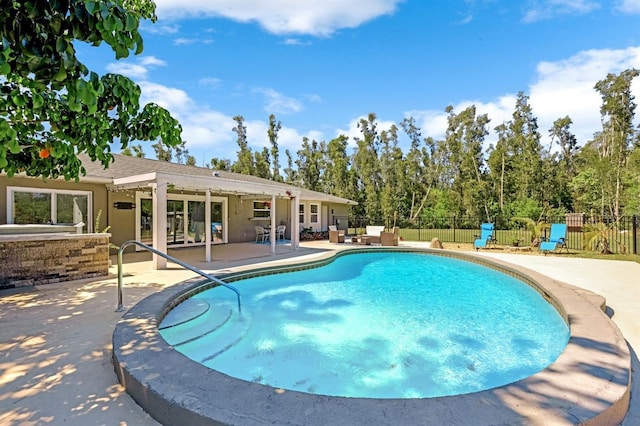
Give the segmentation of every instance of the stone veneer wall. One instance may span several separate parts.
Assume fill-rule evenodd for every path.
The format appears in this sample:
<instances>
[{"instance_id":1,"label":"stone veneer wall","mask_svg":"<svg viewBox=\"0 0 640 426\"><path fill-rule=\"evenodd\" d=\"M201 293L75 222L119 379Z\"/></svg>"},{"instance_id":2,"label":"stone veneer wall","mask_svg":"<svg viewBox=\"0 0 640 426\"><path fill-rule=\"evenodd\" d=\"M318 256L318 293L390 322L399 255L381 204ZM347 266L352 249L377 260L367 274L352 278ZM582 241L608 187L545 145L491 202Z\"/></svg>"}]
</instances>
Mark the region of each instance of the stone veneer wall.
<instances>
[{"instance_id":1,"label":"stone veneer wall","mask_svg":"<svg viewBox=\"0 0 640 426\"><path fill-rule=\"evenodd\" d=\"M110 233L98 233L96 234L43 234L0 236L0 288L10 288L60 282L108 275L109 261L109 243Z\"/></svg>"}]
</instances>

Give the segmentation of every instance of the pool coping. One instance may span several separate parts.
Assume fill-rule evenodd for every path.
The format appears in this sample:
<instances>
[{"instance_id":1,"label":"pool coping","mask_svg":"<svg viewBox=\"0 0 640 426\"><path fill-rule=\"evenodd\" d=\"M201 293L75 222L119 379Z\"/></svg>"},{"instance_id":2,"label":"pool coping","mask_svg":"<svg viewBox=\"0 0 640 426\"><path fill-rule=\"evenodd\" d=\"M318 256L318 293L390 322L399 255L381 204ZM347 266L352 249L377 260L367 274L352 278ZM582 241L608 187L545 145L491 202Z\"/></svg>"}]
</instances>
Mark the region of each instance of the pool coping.
<instances>
[{"instance_id":1,"label":"pool coping","mask_svg":"<svg viewBox=\"0 0 640 426\"><path fill-rule=\"evenodd\" d=\"M602 425L620 424L629 408L631 371L631 358L626 341L617 327L602 311L603 302L599 298L585 297L585 291L557 281L526 268L461 252L434 249L384 248L376 247L357 251L397 251L426 253L456 258L491 267L524 280L552 303L570 325L571 335L567 347L555 362L539 373L509 385L464 395L419 399L373 399L324 396L279 389L230 377L193 361L173 349L158 333L158 324L169 309L179 301L202 289L202 279L189 280L149 296L130 309L117 324L113 334L113 357L116 374L128 393L153 417L162 424L187 424L191 425L226 424L258 425L263 424L317 425L384 424L467 424L471 418L475 424L569 424ZM331 261L346 252L328 252L317 260L265 268L249 269L215 276L231 281L256 274L273 273L290 267L311 268Z\"/></svg>"}]
</instances>

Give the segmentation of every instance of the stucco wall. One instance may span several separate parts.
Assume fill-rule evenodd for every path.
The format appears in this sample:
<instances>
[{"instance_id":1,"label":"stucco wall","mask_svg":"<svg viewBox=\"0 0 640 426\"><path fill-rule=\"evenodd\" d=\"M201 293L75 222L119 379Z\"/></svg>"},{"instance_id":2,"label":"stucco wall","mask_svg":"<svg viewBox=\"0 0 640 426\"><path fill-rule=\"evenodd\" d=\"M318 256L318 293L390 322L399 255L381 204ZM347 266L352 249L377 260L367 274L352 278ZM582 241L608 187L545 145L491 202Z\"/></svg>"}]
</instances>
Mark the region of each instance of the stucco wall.
<instances>
[{"instance_id":1,"label":"stucco wall","mask_svg":"<svg viewBox=\"0 0 640 426\"><path fill-rule=\"evenodd\" d=\"M34 188L39 188L88 191L92 193L93 212L90 212L92 224L95 219L95 214L101 209L105 212L107 211L107 192L105 184L95 183L85 183L81 182L65 181L61 179L53 180L44 180L40 179L19 177L15 176L11 178L4 176L0 176L0 224L7 224L7 187L10 186ZM104 212L101 221L101 227L106 226L108 219Z\"/></svg>"},{"instance_id":2,"label":"stucco wall","mask_svg":"<svg viewBox=\"0 0 640 426\"><path fill-rule=\"evenodd\" d=\"M116 209L114 206L115 202L132 203L136 204L135 191L117 191L108 193L108 221L101 219L101 228L108 224L112 227L108 230L112 234L111 242L117 246L119 246L126 241L135 239L136 235L136 215L140 206L136 205L135 209ZM131 246L127 251L135 251L135 247ZM117 252L117 250L112 251Z\"/></svg>"},{"instance_id":3,"label":"stucco wall","mask_svg":"<svg viewBox=\"0 0 640 426\"><path fill-rule=\"evenodd\" d=\"M269 220L259 220L261 221L252 220L253 216L253 200L246 199L242 200L236 196L229 196L229 243L234 243L251 241L255 239L255 225L264 226L271 224ZM287 226L286 237L290 239L291 219L291 207L290 200L280 199L276 199L276 225L283 224Z\"/></svg>"}]
</instances>

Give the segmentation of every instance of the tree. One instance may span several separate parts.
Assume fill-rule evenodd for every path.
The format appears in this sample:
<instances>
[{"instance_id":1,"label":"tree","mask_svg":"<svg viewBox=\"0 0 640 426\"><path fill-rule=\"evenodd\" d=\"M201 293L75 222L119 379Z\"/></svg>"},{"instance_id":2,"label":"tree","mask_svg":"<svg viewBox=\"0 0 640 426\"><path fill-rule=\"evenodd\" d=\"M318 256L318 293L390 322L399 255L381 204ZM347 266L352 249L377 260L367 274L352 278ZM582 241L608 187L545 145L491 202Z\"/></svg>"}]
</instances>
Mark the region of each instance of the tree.
<instances>
[{"instance_id":1,"label":"tree","mask_svg":"<svg viewBox=\"0 0 640 426\"><path fill-rule=\"evenodd\" d=\"M86 172L78 158L78 153L86 153L92 161L100 161L106 168L113 159L110 144L120 141L122 150L133 140L160 140L169 147L180 142L181 126L166 110L154 104L147 104L141 109L139 104L140 88L128 78L115 74L97 75L77 59L74 42L84 42L97 46L104 42L112 48L117 59L127 57L131 51L138 55L143 49L142 38L138 30L141 18L155 21L155 5L151 0L55 1L34 1L24 2L0 0L0 28L2 40L0 59L0 170L11 176L21 171L31 176L72 179L77 179Z\"/></svg>"},{"instance_id":2,"label":"tree","mask_svg":"<svg viewBox=\"0 0 640 426\"><path fill-rule=\"evenodd\" d=\"M152 147L155 152L157 160L167 162L171 162L173 155L173 151L171 147L166 147L160 142L153 144Z\"/></svg>"},{"instance_id":3,"label":"tree","mask_svg":"<svg viewBox=\"0 0 640 426\"><path fill-rule=\"evenodd\" d=\"M183 164L190 166L195 166L197 165L197 161L195 157L192 155L187 155L185 159L185 163Z\"/></svg>"},{"instance_id":4,"label":"tree","mask_svg":"<svg viewBox=\"0 0 640 426\"><path fill-rule=\"evenodd\" d=\"M537 118L533 116L531 107L528 101L529 97L519 91L516 101L516 106L509 125L511 139L510 146L514 161L511 175L515 184L515 199L531 198L540 202L545 192L540 189L543 178L541 171L541 157L542 147L540 141L541 137L538 131Z\"/></svg>"},{"instance_id":5,"label":"tree","mask_svg":"<svg viewBox=\"0 0 640 426\"><path fill-rule=\"evenodd\" d=\"M237 142L239 149L237 153L237 161L232 166L231 171L244 174L252 175L255 169L253 155L247 141L246 128L244 124L244 117L240 115L232 118L238 124L232 129L237 135Z\"/></svg>"},{"instance_id":6,"label":"tree","mask_svg":"<svg viewBox=\"0 0 640 426\"><path fill-rule=\"evenodd\" d=\"M552 143L558 145L560 149L557 162L553 162L550 166L554 175L550 181L551 185L547 186L547 190L557 195L557 205L566 208L569 210L573 210L572 197L569 185L571 181L576 175L576 155L578 150L576 137L569 131L572 121L568 115L553 122L553 127L549 131ZM549 151L552 151L551 146Z\"/></svg>"},{"instance_id":7,"label":"tree","mask_svg":"<svg viewBox=\"0 0 640 426\"><path fill-rule=\"evenodd\" d=\"M357 207L358 213L372 220L381 218L380 192L382 185L379 166L379 148L380 144L379 135L377 131L377 118L374 113L370 113L366 119L361 119L358 125L363 136L362 139L356 138L357 147L352 160L353 168L356 174L358 181L358 187L357 187L359 198L355 199L359 203Z\"/></svg>"},{"instance_id":8,"label":"tree","mask_svg":"<svg viewBox=\"0 0 640 426\"><path fill-rule=\"evenodd\" d=\"M501 213L508 213L510 203L522 203L527 204L527 199L532 199L541 206L545 200L546 194L544 190L545 179L542 160L542 147L538 130L537 118L533 116L531 107L528 102L529 97L520 91L517 96L515 109L509 122L503 123L495 127L498 136L498 140L495 146L490 147L488 164L491 175L490 179L492 192L497 195L498 203Z\"/></svg>"},{"instance_id":9,"label":"tree","mask_svg":"<svg viewBox=\"0 0 640 426\"><path fill-rule=\"evenodd\" d=\"M347 152L348 136L340 135L327 144L324 177L323 182L323 188L324 192L341 197L348 198L353 195L350 191L349 160Z\"/></svg>"},{"instance_id":10,"label":"tree","mask_svg":"<svg viewBox=\"0 0 640 426\"><path fill-rule=\"evenodd\" d=\"M291 152L286 148L285 153L287 160L287 166L284 170L285 176L284 182L288 184L297 185L299 178L298 171L294 167L295 163Z\"/></svg>"},{"instance_id":11,"label":"tree","mask_svg":"<svg viewBox=\"0 0 640 426\"><path fill-rule=\"evenodd\" d=\"M254 171L253 175L266 179L270 179L271 170L269 149L264 146L262 152L254 152Z\"/></svg>"},{"instance_id":12,"label":"tree","mask_svg":"<svg viewBox=\"0 0 640 426\"><path fill-rule=\"evenodd\" d=\"M186 147L186 141L182 141L173 148L175 153L176 161L179 164L186 164L186 162L189 156L189 151Z\"/></svg>"},{"instance_id":13,"label":"tree","mask_svg":"<svg viewBox=\"0 0 640 426\"><path fill-rule=\"evenodd\" d=\"M280 121L276 122L275 117L272 113L269 117L269 122L268 137L271 145L271 149L270 154L271 154L272 170L271 176L274 181L279 182L283 181L282 177L280 174L279 153L277 141L279 132L282 126Z\"/></svg>"},{"instance_id":14,"label":"tree","mask_svg":"<svg viewBox=\"0 0 640 426\"><path fill-rule=\"evenodd\" d=\"M436 141L432 138L425 138L424 143L425 147L421 147L421 129L415 125L415 121L413 117L403 119L401 126L411 141L410 148L405 160L406 169L405 171L406 187L411 199L406 201L409 205L408 216L410 220L416 220L421 214L429 198L432 189L435 187L440 170L441 162L436 162L434 156L436 152Z\"/></svg>"},{"instance_id":15,"label":"tree","mask_svg":"<svg viewBox=\"0 0 640 426\"><path fill-rule=\"evenodd\" d=\"M398 128L393 124L390 129L380 132L381 151L380 154L380 169L381 179L383 183L380 195L380 205L383 218L391 218L400 209L402 201L406 195L404 175L404 160L402 151L398 146Z\"/></svg>"},{"instance_id":16,"label":"tree","mask_svg":"<svg viewBox=\"0 0 640 426\"><path fill-rule=\"evenodd\" d=\"M320 191L323 166L324 149L323 145L314 140L310 142L307 137L303 137L302 148L297 152L298 158L296 161L298 177L302 186L302 187L315 191Z\"/></svg>"},{"instance_id":17,"label":"tree","mask_svg":"<svg viewBox=\"0 0 640 426\"><path fill-rule=\"evenodd\" d=\"M445 111L449 114L447 131L445 137L445 147L449 156L448 166L451 190L458 207L454 213L461 215L479 216L482 212L488 221L490 216L483 153L483 146L484 138L488 133L487 127L489 120L486 114L476 116L476 108L472 105L458 114L454 114L452 106L447 107ZM479 211L482 206L483 212Z\"/></svg>"},{"instance_id":18,"label":"tree","mask_svg":"<svg viewBox=\"0 0 640 426\"><path fill-rule=\"evenodd\" d=\"M603 103L600 110L602 118L603 131L600 149L601 157L608 162L609 168L604 178L609 180L612 187L613 197L610 209L613 215L618 218L621 211L621 203L624 191L624 173L628 159L630 147L635 136L633 125L634 112L636 107L634 97L631 93L631 81L640 74L638 69L628 69L617 75L609 73L606 78L596 83L595 88L601 95Z\"/></svg>"},{"instance_id":19,"label":"tree","mask_svg":"<svg viewBox=\"0 0 640 426\"><path fill-rule=\"evenodd\" d=\"M226 159L220 159L215 157L210 160L210 164L213 169L216 170L230 170L231 168L230 160Z\"/></svg>"}]
</instances>

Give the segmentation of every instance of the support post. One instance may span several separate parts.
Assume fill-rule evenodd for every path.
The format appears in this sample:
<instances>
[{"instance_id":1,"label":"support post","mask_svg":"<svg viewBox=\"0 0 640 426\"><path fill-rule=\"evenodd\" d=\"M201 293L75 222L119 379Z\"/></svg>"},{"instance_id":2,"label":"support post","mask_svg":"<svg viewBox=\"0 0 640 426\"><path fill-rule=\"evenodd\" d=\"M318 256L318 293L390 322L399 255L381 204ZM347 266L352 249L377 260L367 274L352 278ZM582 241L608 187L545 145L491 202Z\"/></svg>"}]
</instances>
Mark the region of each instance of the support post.
<instances>
[{"instance_id":1,"label":"support post","mask_svg":"<svg viewBox=\"0 0 640 426\"><path fill-rule=\"evenodd\" d=\"M211 190L207 187L205 195L205 262L211 262L211 242L212 238L211 215Z\"/></svg>"},{"instance_id":2,"label":"support post","mask_svg":"<svg viewBox=\"0 0 640 426\"><path fill-rule=\"evenodd\" d=\"M292 207L293 210L292 215L292 235L291 237L293 249L296 250L299 248L300 233L299 210L300 201L299 199L299 195L296 195L293 200Z\"/></svg>"},{"instance_id":3,"label":"support post","mask_svg":"<svg viewBox=\"0 0 640 426\"><path fill-rule=\"evenodd\" d=\"M271 254L276 254L276 198L273 194L271 200L270 223L270 234L271 250Z\"/></svg>"},{"instance_id":4,"label":"support post","mask_svg":"<svg viewBox=\"0 0 640 426\"><path fill-rule=\"evenodd\" d=\"M160 252L166 252L167 248L167 186L166 182L157 182L151 184L152 192L152 202L153 214L152 223L153 229L152 244L154 249ZM154 270L166 269L167 265L167 260L163 257L159 256L154 253L152 257L152 264Z\"/></svg>"}]
</instances>

